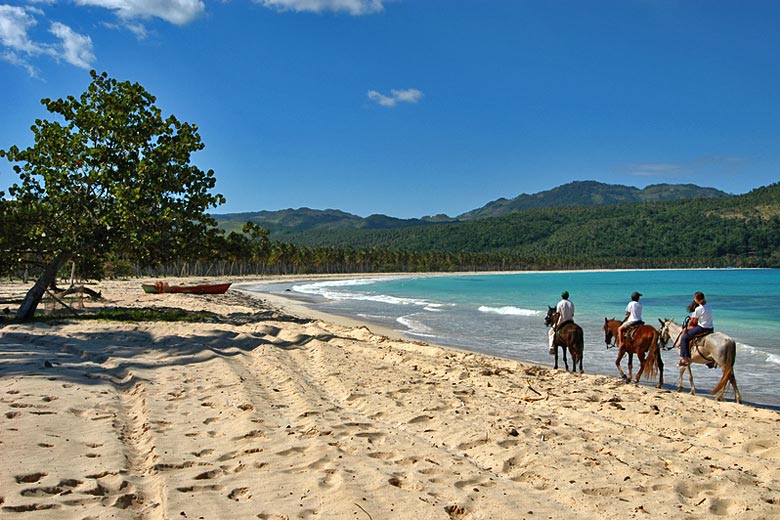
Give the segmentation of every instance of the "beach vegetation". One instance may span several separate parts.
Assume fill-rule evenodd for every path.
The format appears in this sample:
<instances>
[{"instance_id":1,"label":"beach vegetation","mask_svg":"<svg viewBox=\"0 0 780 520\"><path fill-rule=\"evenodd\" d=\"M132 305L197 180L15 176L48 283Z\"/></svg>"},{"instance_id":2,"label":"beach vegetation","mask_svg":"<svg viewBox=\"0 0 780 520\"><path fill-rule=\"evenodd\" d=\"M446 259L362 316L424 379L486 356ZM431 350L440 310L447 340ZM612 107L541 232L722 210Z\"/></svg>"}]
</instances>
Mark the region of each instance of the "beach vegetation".
<instances>
[{"instance_id":1,"label":"beach vegetation","mask_svg":"<svg viewBox=\"0 0 780 520\"><path fill-rule=\"evenodd\" d=\"M191 163L191 155L204 147L196 125L180 121L173 114L165 117L156 105L156 98L138 83L117 80L92 70L90 84L79 97L41 100L54 119L37 119L31 127L34 144L24 149L14 146L0 152L0 156L8 159L18 180L11 185L0 209L3 224L0 236L4 271L31 265L38 278L20 306L16 317L20 320L30 320L44 294L54 283L58 273L69 261L82 263L97 272L109 261L118 266L133 264L136 268L201 256L209 250L208 242L216 238L215 221L206 211L224 202L222 195L211 192L216 182L213 170L204 171Z\"/></svg>"}]
</instances>

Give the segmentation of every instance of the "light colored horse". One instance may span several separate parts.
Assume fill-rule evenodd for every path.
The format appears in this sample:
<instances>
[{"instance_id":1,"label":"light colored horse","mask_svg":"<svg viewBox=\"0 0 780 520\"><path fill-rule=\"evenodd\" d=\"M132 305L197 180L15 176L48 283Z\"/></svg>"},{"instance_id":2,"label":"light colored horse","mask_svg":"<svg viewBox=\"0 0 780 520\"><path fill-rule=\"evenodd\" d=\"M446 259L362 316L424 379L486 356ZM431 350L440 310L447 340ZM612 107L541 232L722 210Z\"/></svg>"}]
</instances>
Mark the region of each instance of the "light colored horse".
<instances>
[{"instance_id":1,"label":"light colored horse","mask_svg":"<svg viewBox=\"0 0 780 520\"><path fill-rule=\"evenodd\" d=\"M712 395L718 394L717 400L721 401L725 395L726 385L729 381L734 389L735 402L741 403L742 399L738 389L734 373L734 366L736 354L736 343L731 337L719 332L713 332L701 338L690 341L691 363L710 365L714 363L721 367L723 374L721 380L711 392ZM673 346L677 346L682 332L682 326L670 319L660 320L661 325L660 330L660 341L665 347L669 340L673 338ZM678 382L678 392L682 391L682 382L684 371L688 371L691 390L691 394L695 395L695 390L692 373L689 365L680 367L680 374Z\"/></svg>"}]
</instances>

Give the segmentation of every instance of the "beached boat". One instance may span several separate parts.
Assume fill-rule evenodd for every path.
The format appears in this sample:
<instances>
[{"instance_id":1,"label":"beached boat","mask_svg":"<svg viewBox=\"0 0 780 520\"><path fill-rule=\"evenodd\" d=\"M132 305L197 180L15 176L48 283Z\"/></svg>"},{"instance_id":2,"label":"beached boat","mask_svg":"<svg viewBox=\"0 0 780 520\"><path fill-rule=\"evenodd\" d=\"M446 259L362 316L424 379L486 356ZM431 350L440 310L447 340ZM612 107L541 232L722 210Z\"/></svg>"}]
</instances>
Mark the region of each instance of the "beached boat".
<instances>
[{"instance_id":1,"label":"beached boat","mask_svg":"<svg viewBox=\"0 0 780 520\"><path fill-rule=\"evenodd\" d=\"M166 282L159 281L153 284L142 284L143 290L147 293L155 294L166 293L208 294L222 294L226 292L232 283L214 284L204 284L187 286L183 285L170 285Z\"/></svg>"}]
</instances>

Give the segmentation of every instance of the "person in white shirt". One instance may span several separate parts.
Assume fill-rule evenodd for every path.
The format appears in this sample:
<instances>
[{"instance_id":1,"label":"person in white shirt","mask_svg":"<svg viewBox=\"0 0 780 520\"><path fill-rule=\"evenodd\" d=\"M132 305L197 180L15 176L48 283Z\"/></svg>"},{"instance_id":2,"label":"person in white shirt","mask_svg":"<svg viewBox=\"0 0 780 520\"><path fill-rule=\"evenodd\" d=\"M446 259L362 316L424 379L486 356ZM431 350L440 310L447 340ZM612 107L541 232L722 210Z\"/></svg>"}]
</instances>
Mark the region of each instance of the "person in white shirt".
<instances>
[{"instance_id":1,"label":"person in white shirt","mask_svg":"<svg viewBox=\"0 0 780 520\"><path fill-rule=\"evenodd\" d=\"M556 311L558 314L558 319L548 331L549 341L549 352L551 355L555 355L554 339L556 331L564 324L567 322L572 322L574 315L574 304L569 299L569 295L568 291L563 291L561 295L561 299L556 306Z\"/></svg>"},{"instance_id":2,"label":"person in white shirt","mask_svg":"<svg viewBox=\"0 0 780 520\"><path fill-rule=\"evenodd\" d=\"M622 348L623 346L625 329L639 322L642 322L642 304L638 301L642 295L641 293L634 291L631 296L631 300L626 307L626 314L623 322L618 329L618 347Z\"/></svg>"},{"instance_id":3,"label":"person in white shirt","mask_svg":"<svg viewBox=\"0 0 780 520\"><path fill-rule=\"evenodd\" d=\"M688 328L682 335L680 339L680 358L679 366L687 366L690 362L690 351L689 342L696 335L707 332L712 332L714 328L711 308L707 303L705 296L702 292L698 291L694 294L694 301L697 305L694 310L688 322Z\"/></svg>"}]
</instances>

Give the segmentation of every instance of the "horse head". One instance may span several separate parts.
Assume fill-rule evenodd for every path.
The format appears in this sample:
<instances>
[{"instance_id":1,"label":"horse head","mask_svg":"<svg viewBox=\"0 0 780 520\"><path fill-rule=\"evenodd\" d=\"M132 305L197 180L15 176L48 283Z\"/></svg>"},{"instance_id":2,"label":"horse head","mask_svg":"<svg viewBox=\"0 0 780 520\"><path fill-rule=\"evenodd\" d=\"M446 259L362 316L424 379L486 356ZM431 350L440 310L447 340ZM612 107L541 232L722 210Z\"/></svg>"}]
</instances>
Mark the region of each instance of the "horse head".
<instances>
[{"instance_id":1,"label":"horse head","mask_svg":"<svg viewBox=\"0 0 780 520\"><path fill-rule=\"evenodd\" d=\"M667 344L671 338L670 324L674 323L672 319L659 319L660 324L659 333L659 341L663 348L667 348Z\"/></svg>"},{"instance_id":2,"label":"horse head","mask_svg":"<svg viewBox=\"0 0 780 520\"><path fill-rule=\"evenodd\" d=\"M605 317L605 320L603 328L605 336L604 340L608 349L613 341L614 336L612 331L609 325L609 319Z\"/></svg>"},{"instance_id":3,"label":"horse head","mask_svg":"<svg viewBox=\"0 0 780 520\"><path fill-rule=\"evenodd\" d=\"M552 326L555 322L555 316L556 312L554 307L552 307L548 306L548 309L544 320L545 326Z\"/></svg>"}]
</instances>

